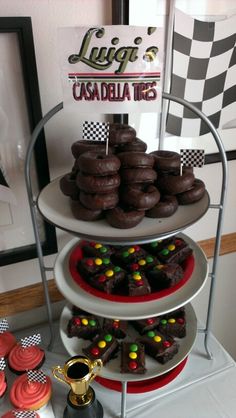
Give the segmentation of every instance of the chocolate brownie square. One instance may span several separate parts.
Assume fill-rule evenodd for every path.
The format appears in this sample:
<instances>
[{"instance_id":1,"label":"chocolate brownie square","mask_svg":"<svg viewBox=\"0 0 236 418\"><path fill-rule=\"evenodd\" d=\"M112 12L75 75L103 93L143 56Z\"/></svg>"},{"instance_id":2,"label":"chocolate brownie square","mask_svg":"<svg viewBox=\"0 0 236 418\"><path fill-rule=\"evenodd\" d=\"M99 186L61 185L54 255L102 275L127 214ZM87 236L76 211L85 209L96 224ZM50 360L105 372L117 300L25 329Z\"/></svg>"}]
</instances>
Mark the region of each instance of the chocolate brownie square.
<instances>
[{"instance_id":1,"label":"chocolate brownie square","mask_svg":"<svg viewBox=\"0 0 236 418\"><path fill-rule=\"evenodd\" d=\"M139 338L138 337L138 341L145 345L145 352L159 362L159 363L164 364L173 358L175 354L177 354L179 346L177 342L170 336L163 334L158 331L151 330L146 333L146 334Z\"/></svg>"},{"instance_id":2,"label":"chocolate brownie square","mask_svg":"<svg viewBox=\"0 0 236 418\"><path fill-rule=\"evenodd\" d=\"M95 360L99 358L102 360L104 365L113 358L115 357L119 348L119 344L116 338L111 334L104 332L102 332L94 338L93 342L87 347L82 349L83 353L89 358L93 360Z\"/></svg>"},{"instance_id":3,"label":"chocolate brownie square","mask_svg":"<svg viewBox=\"0 0 236 418\"><path fill-rule=\"evenodd\" d=\"M154 329L158 326L160 321L159 317L152 317L148 318L139 320L132 321L130 322L133 327L138 331L140 335L143 335L149 331Z\"/></svg>"},{"instance_id":4,"label":"chocolate brownie square","mask_svg":"<svg viewBox=\"0 0 236 418\"><path fill-rule=\"evenodd\" d=\"M90 242L85 241L87 242L83 242L82 245L83 253L87 256L97 257L104 258L110 258L111 254L115 253L114 252L114 248L111 246L102 244L102 243L92 241Z\"/></svg>"},{"instance_id":5,"label":"chocolate brownie square","mask_svg":"<svg viewBox=\"0 0 236 418\"><path fill-rule=\"evenodd\" d=\"M88 279L88 283L89 281L90 285L97 289L105 292L106 293L110 294L114 293L116 288L124 279L126 274L124 270L120 267L111 265L108 269L104 270L102 273L91 276Z\"/></svg>"},{"instance_id":6,"label":"chocolate brownie square","mask_svg":"<svg viewBox=\"0 0 236 418\"><path fill-rule=\"evenodd\" d=\"M116 338L121 339L125 338L126 336L127 331L128 323L127 321L123 320L114 319L104 318L103 325L103 330L115 336Z\"/></svg>"},{"instance_id":7,"label":"chocolate brownie square","mask_svg":"<svg viewBox=\"0 0 236 418\"><path fill-rule=\"evenodd\" d=\"M177 310L159 317L160 321L158 328L160 332L167 334L173 337L182 338L186 337L186 326L185 311L180 308L180 309Z\"/></svg>"},{"instance_id":8,"label":"chocolate brownie square","mask_svg":"<svg viewBox=\"0 0 236 418\"><path fill-rule=\"evenodd\" d=\"M114 254L113 253L113 258L116 262L117 264L122 266L124 268L133 263L135 263L146 255L146 251L138 245L135 245L131 246L125 246L118 249L117 248Z\"/></svg>"},{"instance_id":9,"label":"chocolate brownie square","mask_svg":"<svg viewBox=\"0 0 236 418\"><path fill-rule=\"evenodd\" d=\"M142 257L137 261L127 265L126 268L129 271L145 271L150 270L155 266L160 263L156 257L152 255L148 254Z\"/></svg>"},{"instance_id":10,"label":"chocolate brownie square","mask_svg":"<svg viewBox=\"0 0 236 418\"><path fill-rule=\"evenodd\" d=\"M102 272L106 269L111 265L111 261L110 258L102 257L104 258L98 257L85 257L80 260L77 265L77 268L80 274L85 278Z\"/></svg>"},{"instance_id":11,"label":"chocolate brownie square","mask_svg":"<svg viewBox=\"0 0 236 418\"><path fill-rule=\"evenodd\" d=\"M145 363L145 353L143 344L139 342L129 341L131 342L122 342L121 347L121 373L143 374L146 372Z\"/></svg>"},{"instance_id":12,"label":"chocolate brownie square","mask_svg":"<svg viewBox=\"0 0 236 418\"><path fill-rule=\"evenodd\" d=\"M133 272L127 276L128 284L128 290L129 296L138 296L145 295L151 293L151 289L148 281L144 273L145 272L138 271L134 271L136 272Z\"/></svg>"},{"instance_id":13,"label":"chocolate brownie square","mask_svg":"<svg viewBox=\"0 0 236 418\"><path fill-rule=\"evenodd\" d=\"M192 250L189 246L185 241L185 240L179 237L173 237L171 241L159 252L158 252L157 256L160 261L164 263L174 263L181 264L192 254Z\"/></svg>"},{"instance_id":14,"label":"chocolate brownie square","mask_svg":"<svg viewBox=\"0 0 236 418\"><path fill-rule=\"evenodd\" d=\"M152 269L146 272L147 277L150 285L153 292L158 291L169 288L177 284L183 278L184 272L182 267L178 264L174 263L169 263L171 264L159 264L157 265Z\"/></svg>"},{"instance_id":15,"label":"chocolate brownie square","mask_svg":"<svg viewBox=\"0 0 236 418\"><path fill-rule=\"evenodd\" d=\"M98 320L93 316L76 315L78 316L73 316L69 321L67 327L67 333L68 337L75 337L92 340L93 336L94 337L100 332L101 328Z\"/></svg>"}]
</instances>

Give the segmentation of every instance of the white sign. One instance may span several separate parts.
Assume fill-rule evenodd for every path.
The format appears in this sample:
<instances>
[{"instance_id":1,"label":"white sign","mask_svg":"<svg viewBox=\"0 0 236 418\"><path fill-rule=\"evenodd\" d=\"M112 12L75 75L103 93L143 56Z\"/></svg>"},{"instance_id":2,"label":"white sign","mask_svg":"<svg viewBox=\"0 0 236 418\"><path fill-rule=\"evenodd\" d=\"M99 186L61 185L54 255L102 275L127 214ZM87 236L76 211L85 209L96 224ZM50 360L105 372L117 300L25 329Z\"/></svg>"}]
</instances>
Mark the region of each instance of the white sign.
<instances>
[{"instance_id":1,"label":"white sign","mask_svg":"<svg viewBox=\"0 0 236 418\"><path fill-rule=\"evenodd\" d=\"M82 112L117 113L142 112L157 112L157 103L161 98L161 76L163 57L163 28L112 25L114 26L92 27L59 28L58 43L63 90L63 96L64 107L74 105Z\"/></svg>"}]
</instances>

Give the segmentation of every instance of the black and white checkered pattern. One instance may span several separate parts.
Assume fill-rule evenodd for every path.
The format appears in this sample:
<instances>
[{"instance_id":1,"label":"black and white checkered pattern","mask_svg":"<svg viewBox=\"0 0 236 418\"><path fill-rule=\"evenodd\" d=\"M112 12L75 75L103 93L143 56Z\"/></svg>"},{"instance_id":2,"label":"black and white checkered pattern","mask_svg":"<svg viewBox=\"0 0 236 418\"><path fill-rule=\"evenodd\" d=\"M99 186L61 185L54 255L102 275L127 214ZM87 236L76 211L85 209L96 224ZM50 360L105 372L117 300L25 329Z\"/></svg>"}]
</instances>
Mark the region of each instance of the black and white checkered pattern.
<instances>
[{"instance_id":1,"label":"black and white checkered pattern","mask_svg":"<svg viewBox=\"0 0 236 418\"><path fill-rule=\"evenodd\" d=\"M191 103L203 112L210 120L216 128L223 128L229 122L235 119L236 115L236 33L236 14L228 19L215 22L205 22L197 20L177 10L175 10L175 18L173 40L173 55L170 93ZM177 103L170 102L168 111L166 131L171 134L179 136L190 137L195 137L208 133L209 129L205 123L196 115L191 111Z\"/></svg>"},{"instance_id":2,"label":"black and white checkered pattern","mask_svg":"<svg viewBox=\"0 0 236 418\"><path fill-rule=\"evenodd\" d=\"M27 373L28 381L33 382L37 382L45 384L47 380L46 376L42 370L29 370Z\"/></svg>"},{"instance_id":3,"label":"black and white checkered pattern","mask_svg":"<svg viewBox=\"0 0 236 418\"><path fill-rule=\"evenodd\" d=\"M0 334L5 332L9 327L9 325L7 319L2 319L0 322Z\"/></svg>"},{"instance_id":4,"label":"black and white checkered pattern","mask_svg":"<svg viewBox=\"0 0 236 418\"><path fill-rule=\"evenodd\" d=\"M185 166L192 167L202 167L204 164L205 157L205 153L204 150L200 149L182 149L180 150L181 160L181 164Z\"/></svg>"},{"instance_id":5,"label":"black and white checkered pattern","mask_svg":"<svg viewBox=\"0 0 236 418\"><path fill-rule=\"evenodd\" d=\"M14 417L19 418L35 418L37 415L35 411L13 411L13 413Z\"/></svg>"},{"instance_id":6,"label":"black and white checkered pattern","mask_svg":"<svg viewBox=\"0 0 236 418\"><path fill-rule=\"evenodd\" d=\"M105 141L108 139L109 135L109 123L105 122L101 122L85 121L83 124L83 139L92 140L96 140Z\"/></svg>"},{"instance_id":7,"label":"black and white checkered pattern","mask_svg":"<svg viewBox=\"0 0 236 418\"><path fill-rule=\"evenodd\" d=\"M6 367L6 362L4 358L2 356L0 359L0 371L3 371Z\"/></svg>"},{"instance_id":8,"label":"black and white checkered pattern","mask_svg":"<svg viewBox=\"0 0 236 418\"><path fill-rule=\"evenodd\" d=\"M41 343L41 335L39 334L34 334L34 335L26 337L22 339L21 340L21 344L23 348L25 348L37 345Z\"/></svg>"}]
</instances>

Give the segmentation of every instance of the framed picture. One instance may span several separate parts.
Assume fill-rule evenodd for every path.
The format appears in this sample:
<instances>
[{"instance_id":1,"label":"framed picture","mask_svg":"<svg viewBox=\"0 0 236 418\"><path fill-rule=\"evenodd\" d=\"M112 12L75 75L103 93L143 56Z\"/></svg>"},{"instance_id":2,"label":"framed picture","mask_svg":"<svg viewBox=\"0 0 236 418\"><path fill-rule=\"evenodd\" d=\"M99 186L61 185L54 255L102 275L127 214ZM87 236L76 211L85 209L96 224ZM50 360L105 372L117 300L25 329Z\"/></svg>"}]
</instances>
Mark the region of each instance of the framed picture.
<instances>
[{"instance_id":1,"label":"framed picture","mask_svg":"<svg viewBox=\"0 0 236 418\"><path fill-rule=\"evenodd\" d=\"M42 117L35 56L31 19L30 17L0 17L0 53L1 57L0 66L0 189L0 266L2 266L37 257L35 241L31 219L24 174L24 165L27 148L32 131ZM34 149L34 159L31 170L31 176L35 196L49 181L49 172L44 132L42 131ZM38 221L41 242L44 256L57 252L56 230L39 216Z\"/></svg>"}]
</instances>

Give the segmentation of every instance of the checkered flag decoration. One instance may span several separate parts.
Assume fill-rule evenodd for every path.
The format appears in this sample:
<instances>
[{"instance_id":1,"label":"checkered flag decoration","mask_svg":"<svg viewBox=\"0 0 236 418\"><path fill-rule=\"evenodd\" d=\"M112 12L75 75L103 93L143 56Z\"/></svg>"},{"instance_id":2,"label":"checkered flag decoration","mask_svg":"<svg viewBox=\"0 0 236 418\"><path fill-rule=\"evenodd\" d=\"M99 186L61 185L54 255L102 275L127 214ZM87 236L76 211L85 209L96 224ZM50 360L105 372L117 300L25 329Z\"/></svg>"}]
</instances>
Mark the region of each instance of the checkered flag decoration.
<instances>
[{"instance_id":1,"label":"checkered flag decoration","mask_svg":"<svg viewBox=\"0 0 236 418\"><path fill-rule=\"evenodd\" d=\"M205 154L204 150L198 149L182 149L180 150L181 160L181 164L182 166L193 167L202 167L204 164L205 158Z\"/></svg>"},{"instance_id":2,"label":"checkered flag decoration","mask_svg":"<svg viewBox=\"0 0 236 418\"><path fill-rule=\"evenodd\" d=\"M26 337L22 339L21 340L21 344L23 348L27 348L32 346L39 345L41 342L41 335L39 334L34 334L34 335Z\"/></svg>"},{"instance_id":3,"label":"checkered flag decoration","mask_svg":"<svg viewBox=\"0 0 236 418\"><path fill-rule=\"evenodd\" d=\"M109 136L109 123L105 122L101 122L85 121L83 124L83 139L94 140L104 141L108 140Z\"/></svg>"},{"instance_id":4,"label":"checkered flag decoration","mask_svg":"<svg viewBox=\"0 0 236 418\"><path fill-rule=\"evenodd\" d=\"M0 322L0 334L4 333L9 327L9 325L7 319L2 319Z\"/></svg>"},{"instance_id":5,"label":"checkered flag decoration","mask_svg":"<svg viewBox=\"0 0 236 418\"><path fill-rule=\"evenodd\" d=\"M14 417L17 418L35 418L37 415L36 411L14 411L13 414Z\"/></svg>"},{"instance_id":6,"label":"checkered flag decoration","mask_svg":"<svg viewBox=\"0 0 236 418\"><path fill-rule=\"evenodd\" d=\"M196 20L180 11L176 9L174 26L172 56L172 68L170 93L178 97L186 100L194 105L206 115L216 128L222 129L227 128L227 123L235 120L236 114L236 15L224 20L213 22L209 22ZM197 137L205 134L209 132L208 126L194 113L185 107L177 103L170 101L169 105L167 117L166 131L173 135L185 137Z\"/></svg>"},{"instance_id":7,"label":"checkered flag decoration","mask_svg":"<svg viewBox=\"0 0 236 418\"><path fill-rule=\"evenodd\" d=\"M47 380L46 376L42 370L29 370L27 373L28 381L31 382L37 382L45 384Z\"/></svg>"},{"instance_id":8,"label":"checkered flag decoration","mask_svg":"<svg viewBox=\"0 0 236 418\"><path fill-rule=\"evenodd\" d=\"M0 371L3 371L4 370L6 366L6 362L3 356L1 359L0 357Z\"/></svg>"}]
</instances>

